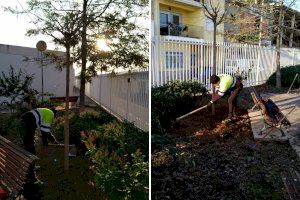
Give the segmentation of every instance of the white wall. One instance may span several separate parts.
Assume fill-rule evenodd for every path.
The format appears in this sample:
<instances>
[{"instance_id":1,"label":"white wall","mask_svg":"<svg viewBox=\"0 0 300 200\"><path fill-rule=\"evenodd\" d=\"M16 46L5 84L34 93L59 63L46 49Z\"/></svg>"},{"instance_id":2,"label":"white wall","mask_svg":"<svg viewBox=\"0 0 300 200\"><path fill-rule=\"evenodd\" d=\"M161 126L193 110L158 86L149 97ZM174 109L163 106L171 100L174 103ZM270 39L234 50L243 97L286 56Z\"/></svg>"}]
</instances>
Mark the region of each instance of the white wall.
<instances>
[{"instance_id":1,"label":"white wall","mask_svg":"<svg viewBox=\"0 0 300 200\"><path fill-rule=\"evenodd\" d=\"M300 49L298 48L281 48L281 54L280 61L280 65L284 67L294 65L299 65L300 63Z\"/></svg>"},{"instance_id":2,"label":"white wall","mask_svg":"<svg viewBox=\"0 0 300 200\"><path fill-rule=\"evenodd\" d=\"M41 93L41 65L40 61L34 61L35 58L40 58L40 53L34 48L23 47L7 45L0 44L0 72L7 73L10 68L10 64L16 71L21 68L23 72L25 72L28 74L34 74L34 80L31 86L37 90ZM65 96L66 74L66 68L60 71L56 68L56 64L50 64L44 67L44 93L51 93L55 96ZM74 70L75 69L71 68L70 89L70 95L74 95L73 90L75 77L74 76ZM31 59L31 61L24 61L25 56ZM63 54L63 52L59 52L57 53Z\"/></svg>"}]
</instances>

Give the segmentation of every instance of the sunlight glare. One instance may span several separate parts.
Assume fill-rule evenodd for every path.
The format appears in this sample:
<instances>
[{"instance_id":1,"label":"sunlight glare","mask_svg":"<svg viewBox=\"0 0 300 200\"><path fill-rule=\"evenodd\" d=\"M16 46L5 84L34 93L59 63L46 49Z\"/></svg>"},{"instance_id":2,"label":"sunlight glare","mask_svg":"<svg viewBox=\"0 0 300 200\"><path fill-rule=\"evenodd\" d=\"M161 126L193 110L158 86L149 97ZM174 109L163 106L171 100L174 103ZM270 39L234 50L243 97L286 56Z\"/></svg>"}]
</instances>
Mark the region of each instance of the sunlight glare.
<instances>
[{"instance_id":1,"label":"sunlight glare","mask_svg":"<svg viewBox=\"0 0 300 200\"><path fill-rule=\"evenodd\" d=\"M97 48L100 50L105 51L109 51L110 49L105 40L103 39L99 39L97 42Z\"/></svg>"}]
</instances>

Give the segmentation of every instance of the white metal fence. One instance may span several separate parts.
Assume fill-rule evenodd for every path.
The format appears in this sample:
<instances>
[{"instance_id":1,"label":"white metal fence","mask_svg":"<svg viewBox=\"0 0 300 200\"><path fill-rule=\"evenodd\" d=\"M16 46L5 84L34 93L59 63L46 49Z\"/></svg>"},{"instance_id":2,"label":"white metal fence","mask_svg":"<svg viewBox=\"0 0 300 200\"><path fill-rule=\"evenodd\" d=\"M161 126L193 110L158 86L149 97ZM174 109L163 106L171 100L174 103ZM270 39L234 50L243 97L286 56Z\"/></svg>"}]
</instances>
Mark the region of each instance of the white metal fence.
<instances>
[{"instance_id":1,"label":"white metal fence","mask_svg":"<svg viewBox=\"0 0 300 200\"><path fill-rule=\"evenodd\" d=\"M135 72L117 75L113 76L110 74L103 74L92 78L92 82L86 84L86 95L95 101L115 115L130 122L132 122L138 127L146 131L150 130L149 129L149 79L148 70L143 72Z\"/></svg>"},{"instance_id":2,"label":"white metal fence","mask_svg":"<svg viewBox=\"0 0 300 200\"><path fill-rule=\"evenodd\" d=\"M200 39L186 38L178 39L178 37L169 36L165 37L159 36L152 40L151 44L152 56L151 74L153 86L159 86L174 80L183 81L196 80L203 84L208 88L212 87L209 83L209 78L212 74L213 58L213 46L212 42L204 41ZM244 82L245 86L263 84L276 69L276 50L272 47L266 47L254 45L226 43L217 43L216 55L217 59L216 64L216 70L217 74L225 73L234 74L237 72L241 73L242 72L247 74L247 78ZM281 59L285 59L285 54L282 54Z\"/></svg>"}]
</instances>

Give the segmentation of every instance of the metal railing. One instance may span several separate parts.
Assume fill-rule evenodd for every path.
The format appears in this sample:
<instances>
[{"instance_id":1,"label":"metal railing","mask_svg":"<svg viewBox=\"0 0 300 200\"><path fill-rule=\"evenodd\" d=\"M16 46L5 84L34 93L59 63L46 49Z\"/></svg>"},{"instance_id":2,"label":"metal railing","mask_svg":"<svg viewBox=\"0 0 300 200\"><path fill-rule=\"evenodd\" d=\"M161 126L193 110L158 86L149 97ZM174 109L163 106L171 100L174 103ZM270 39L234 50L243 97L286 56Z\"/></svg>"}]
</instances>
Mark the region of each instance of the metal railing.
<instances>
[{"instance_id":1,"label":"metal railing","mask_svg":"<svg viewBox=\"0 0 300 200\"><path fill-rule=\"evenodd\" d=\"M199 39L178 37L165 37L159 36L151 40L152 54L152 63L151 68L152 86L159 86L174 80L184 81L195 80L204 84L208 88L212 87L209 83L209 78L212 74L213 54L213 43ZM216 70L217 74L226 73L231 74L242 73L246 74L247 78L244 82L246 86L264 83L275 70L276 63L275 60L276 52L273 47L262 47L254 45L226 43L217 43L216 55L217 59Z\"/></svg>"},{"instance_id":2,"label":"metal railing","mask_svg":"<svg viewBox=\"0 0 300 200\"><path fill-rule=\"evenodd\" d=\"M130 73L120 74L113 76L110 74L104 74L93 77L91 83L87 83L85 93L89 97L117 117L134 123L138 127L143 130L148 131L149 129L149 71L144 71L142 72L134 72ZM79 87L78 82L75 86Z\"/></svg>"},{"instance_id":3,"label":"metal railing","mask_svg":"<svg viewBox=\"0 0 300 200\"><path fill-rule=\"evenodd\" d=\"M204 36L204 27L202 26L198 26L187 24L179 23L181 24L175 24L169 23L167 24L161 24L160 27L160 35L165 36L177 36L186 37L199 38L203 38Z\"/></svg>"}]
</instances>

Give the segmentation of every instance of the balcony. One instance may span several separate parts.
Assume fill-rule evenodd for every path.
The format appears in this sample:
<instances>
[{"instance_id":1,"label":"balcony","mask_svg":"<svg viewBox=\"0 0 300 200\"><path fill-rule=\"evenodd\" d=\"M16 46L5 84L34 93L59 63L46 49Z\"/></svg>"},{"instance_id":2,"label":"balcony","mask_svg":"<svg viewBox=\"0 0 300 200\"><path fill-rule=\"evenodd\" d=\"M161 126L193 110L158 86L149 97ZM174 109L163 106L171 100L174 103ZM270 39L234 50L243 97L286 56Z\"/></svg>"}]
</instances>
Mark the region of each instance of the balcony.
<instances>
[{"instance_id":1,"label":"balcony","mask_svg":"<svg viewBox=\"0 0 300 200\"><path fill-rule=\"evenodd\" d=\"M185 24L182 23L178 24L170 23L166 23L168 24L161 24L160 27L160 35L165 36L178 36L182 37L199 38L203 38L204 34L204 27Z\"/></svg>"},{"instance_id":2,"label":"balcony","mask_svg":"<svg viewBox=\"0 0 300 200\"><path fill-rule=\"evenodd\" d=\"M201 8L201 4L200 1L202 0L175 0L175 2L188 5L191 6Z\"/></svg>"},{"instance_id":3,"label":"balcony","mask_svg":"<svg viewBox=\"0 0 300 200\"><path fill-rule=\"evenodd\" d=\"M168 23L166 24L161 24L160 27L160 35L164 35L179 36L183 36L183 33L188 30L188 27L187 26L183 24L178 24Z\"/></svg>"}]
</instances>

